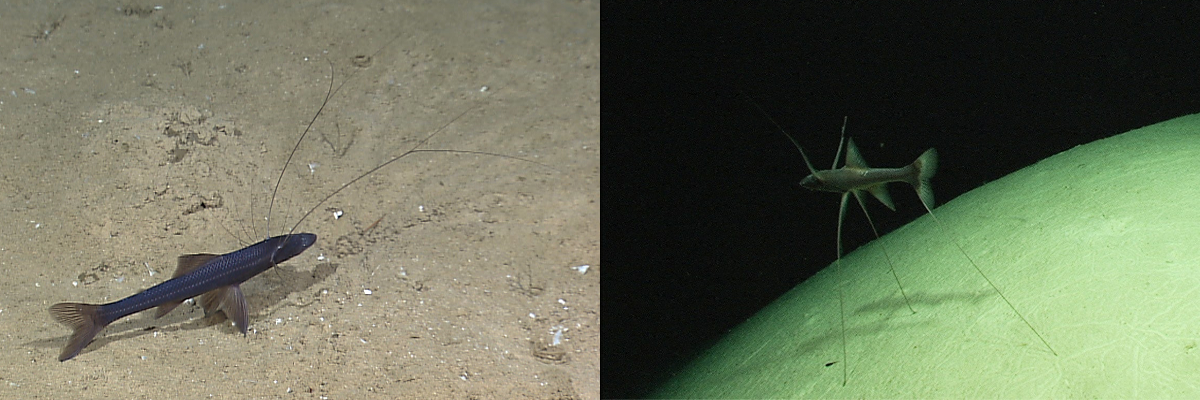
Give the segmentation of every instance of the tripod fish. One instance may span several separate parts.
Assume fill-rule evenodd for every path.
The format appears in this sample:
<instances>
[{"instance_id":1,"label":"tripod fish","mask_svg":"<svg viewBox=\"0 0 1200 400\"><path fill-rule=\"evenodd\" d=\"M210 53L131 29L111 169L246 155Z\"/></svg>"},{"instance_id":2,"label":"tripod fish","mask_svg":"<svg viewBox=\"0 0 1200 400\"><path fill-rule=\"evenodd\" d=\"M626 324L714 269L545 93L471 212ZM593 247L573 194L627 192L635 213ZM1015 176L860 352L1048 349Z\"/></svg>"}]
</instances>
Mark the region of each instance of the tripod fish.
<instances>
[{"instance_id":1,"label":"tripod fish","mask_svg":"<svg viewBox=\"0 0 1200 400\"><path fill-rule=\"evenodd\" d=\"M811 174L802 179L801 186L811 190L833 192L847 194L853 194L862 206L861 192L865 191L871 194L883 204L894 211L895 207L886 188L886 183L897 182L906 182L913 186L922 202L929 208L935 203L930 182L937 168L937 151L931 147L912 163L902 168L870 168L862 158L852 138L848 140L846 151L846 163L842 168L817 171L810 168ZM844 198L841 213L844 214Z\"/></svg>"},{"instance_id":2,"label":"tripod fish","mask_svg":"<svg viewBox=\"0 0 1200 400\"><path fill-rule=\"evenodd\" d=\"M73 329L71 337L59 356L59 361L66 361L78 355L100 331L113 322L135 313L158 306L155 318L164 316L186 300L198 296L207 316L220 310L235 323L243 335L247 334L248 326L247 304L239 285L262 272L302 253L316 242L316 234L299 233L275 236L239 250L225 254L191 254L178 257L178 266L172 278L141 292L115 302L105 304L61 303L51 306L50 312L55 320Z\"/></svg>"},{"instance_id":3,"label":"tripod fish","mask_svg":"<svg viewBox=\"0 0 1200 400\"><path fill-rule=\"evenodd\" d=\"M801 186L811 190L841 193L837 231L837 267L840 275L842 253L842 228L849 196L853 194L876 237L880 236L866 207L862 192L870 193L883 204L894 211L895 207L886 188L887 183L904 182L913 186L923 206L941 231L949 237L954 246L1003 301L1051 353L1057 355L1055 351L1043 337L966 252L954 237L950 235L932 210L935 204L930 181L936 171L938 158L936 150L929 148L912 163L900 168L870 168L864 161L852 139L847 139L845 133L847 118L844 117L840 141L831 170L816 170L797 139L788 134L759 104L749 101L793 143L800 153L810 174L801 180ZM844 288L838 284L841 333L842 360L847 360ZM915 313L886 249L881 246L890 271L897 284L909 310ZM842 362L843 387L848 383L848 362ZM844 167L837 167L843 147L847 150ZM837 361L824 364L831 367Z\"/></svg>"}]
</instances>

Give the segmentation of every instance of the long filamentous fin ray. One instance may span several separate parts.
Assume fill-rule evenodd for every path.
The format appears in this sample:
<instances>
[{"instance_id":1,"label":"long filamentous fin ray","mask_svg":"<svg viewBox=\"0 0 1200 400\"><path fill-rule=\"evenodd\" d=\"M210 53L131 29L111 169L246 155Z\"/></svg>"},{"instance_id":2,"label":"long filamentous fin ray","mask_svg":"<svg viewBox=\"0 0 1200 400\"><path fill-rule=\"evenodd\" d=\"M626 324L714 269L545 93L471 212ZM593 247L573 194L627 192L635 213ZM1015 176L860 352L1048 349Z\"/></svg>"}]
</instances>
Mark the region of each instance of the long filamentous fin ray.
<instances>
[{"instance_id":1,"label":"long filamentous fin ray","mask_svg":"<svg viewBox=\"0 0 1200 400\"><path fill-rule=\"evenodd\" d=\"M971 258L954 237L950 235L947 229L936 216L929 205L922 202L930 216L935 222L944 235L950 238L954 245L969 262L969 263L999 296L1003 301L1019 318L1043 344L1053 355L1057 356L1057 353L1044 338L1039 332L1024 316L982 270L976 262Z\"/></svg>"}]
</instances>

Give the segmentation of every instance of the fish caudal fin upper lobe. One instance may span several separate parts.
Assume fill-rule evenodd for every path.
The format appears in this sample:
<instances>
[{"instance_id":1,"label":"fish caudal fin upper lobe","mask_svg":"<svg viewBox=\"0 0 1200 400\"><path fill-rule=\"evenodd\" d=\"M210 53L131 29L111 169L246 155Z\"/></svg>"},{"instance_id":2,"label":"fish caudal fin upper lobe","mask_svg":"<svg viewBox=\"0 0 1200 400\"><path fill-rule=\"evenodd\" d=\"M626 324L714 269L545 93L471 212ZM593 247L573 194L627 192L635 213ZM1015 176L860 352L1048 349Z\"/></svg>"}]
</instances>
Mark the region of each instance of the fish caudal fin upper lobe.
<instances>
[{"instance_id":1,"label":"fish caudal fin upper lobe","mask_svg":"<svg viewBox=\"0 0 1200 400\"><path fill-rule=\"evenodd\" d=\"M935 149L930 148L915 160L911 165L915 172L914 180L910 182L914 187L919 197L927 208L931 209L935 206L933 192L931 184L931 180L935 173L937 168L937 153Z\"/></svg>"},{"instance_id":2,"label":"fish caudal fin upper lobe","mask_svg":"<svg viewBox=\"0 0 1200 400\"><path fill-rule=\"evenodd\" d=\"M102 321L100 314L100 305L77 303L59 303L50 307L49 311L56 321L71 328L73 332L67 344L59 355L59 361L66 361L78 355L107 324Z\"/></svg>"}]
</instances>

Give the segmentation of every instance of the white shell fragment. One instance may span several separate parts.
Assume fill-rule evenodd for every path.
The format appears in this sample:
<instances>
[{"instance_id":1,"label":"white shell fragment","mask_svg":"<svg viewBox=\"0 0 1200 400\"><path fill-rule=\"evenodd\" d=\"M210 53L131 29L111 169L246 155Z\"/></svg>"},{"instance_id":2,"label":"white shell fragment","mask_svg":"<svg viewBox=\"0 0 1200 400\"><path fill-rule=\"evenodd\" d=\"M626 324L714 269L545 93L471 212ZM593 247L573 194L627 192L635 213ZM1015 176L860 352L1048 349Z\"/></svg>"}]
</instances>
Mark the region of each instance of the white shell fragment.
<instances>
[{"instance_id":1,"label":"white shell fragment","mask_svg":"<svg viewBox=\"0 0 1200 400\"><path fill-rule=\"evenodd\" d=\"M550 329L553 334L551 345L556 347L562 343L563 332L567 329L560 325L555 326Z\"/></svg>"}]
</instances>

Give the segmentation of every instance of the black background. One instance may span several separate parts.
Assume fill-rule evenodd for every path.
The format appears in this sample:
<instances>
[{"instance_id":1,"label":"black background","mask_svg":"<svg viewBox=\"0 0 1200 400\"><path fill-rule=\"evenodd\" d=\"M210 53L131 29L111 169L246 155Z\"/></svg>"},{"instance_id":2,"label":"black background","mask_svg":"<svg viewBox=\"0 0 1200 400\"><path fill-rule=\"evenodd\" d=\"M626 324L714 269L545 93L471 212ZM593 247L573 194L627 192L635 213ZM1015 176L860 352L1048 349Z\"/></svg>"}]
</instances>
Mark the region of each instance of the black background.
<instances>
[{"instance_id":1,"label":"black background","mask_svg":"<svg viewBox=\"0 0 1200 400\"><path fill-rule=\"evenodd\" d=\"M808 172L793 144L739 92L744 92L801 143L819 169L830 168L844 115L850 117L847 129L872 167L898 167L910 162L928 147L936 147L942 158L933 182L938 204L1071 147L1200 110L1200 11L1192 2L1139 3L1125 0L1108 3L1045 2L998 6L984 2L646 2L606 3L603 14L602 193L603 254L602 397L641 397L747 317L834 260L838 194L808 192L797 184ZM925 213L909 186L894 183L890 189L899 211L893 213L872 200L869 206L881 232L890 231ZM849 251L874 237L855 206L848 211L844 235Z\"/></svg>"}]
</instances>

